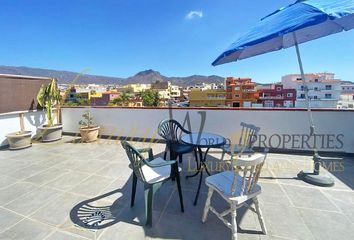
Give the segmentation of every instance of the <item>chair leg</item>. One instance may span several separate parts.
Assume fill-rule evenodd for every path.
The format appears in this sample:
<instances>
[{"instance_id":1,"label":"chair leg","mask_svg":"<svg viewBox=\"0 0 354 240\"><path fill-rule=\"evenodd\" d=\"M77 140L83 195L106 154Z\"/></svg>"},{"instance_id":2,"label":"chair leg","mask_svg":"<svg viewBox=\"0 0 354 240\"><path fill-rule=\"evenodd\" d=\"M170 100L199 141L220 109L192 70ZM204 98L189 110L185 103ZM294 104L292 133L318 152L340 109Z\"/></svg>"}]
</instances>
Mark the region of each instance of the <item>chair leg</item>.
<instances>
[{"instance_id":1,"label":"chair leg","mask_svg":"<svg viewBox=\"0 0 354 240\"><path fill-rule=\"evenodd\" d=\"M171 164L171 173L170 177L171 175L171 180L174 181L176 180L176 172L178 172L178 165L177 164L173 164L172 166Z\"/></svg>"},{"instance_id":2,"label":"chair leg","mask_svg":"<svg viewBox=\"0 0 354 240\"><path fill-rule=\"evenodd\" d=\"M207 219L208 215L208 214L210 207L211 198L213 193L213 189L211 188L208 189L208 194L204 209L202 218L202 222L205 223Z\"/></svg>"},{"instance_id":3,"label":"chair leg","mask_svg":"<svg viewBox=\"0 0 354 240\"><path fill-rule=\"evenodd\" d=\"M153 196L153 186L150 186L145 188L145 210L146 226L152 226L152 214Z\"/></svg>"},{"instance_id":4,"label":"chair leg","mask_svg":"<svg viewBox=\"0 0 354 240\"><path fill-rule=\"evenodd\" d=\"M237 212L236 204L232 203L231 204L231 216L232 232L232 240L237 240L237 224L236 220Z\"/></svg>"},{"instance_id":5,"label":"chair leg","mask_svg":"<svg viewBox=\"0 0 354 240\"><path fill-rule=\"evenodd\" d=\"M178 165L176 171L175 169L176 173L176 179L179 196L181 208L181 212L185 212L184 211L183 196L182 193L180 181L180 178L178 170Z\"/></svg>"},{"instance_id":6,"label":"chair leg","mask_svg":"<svg viewBox=\"0 0 354 240\"><path fill-rule=\"evenodd\" d=\"M136 190L137 182L137 178L135 174L133 172L133 181L132 186L131 201L131 207L135 206L134 205L135 199Z\"/></svg>"},{"instance_id":7,"label":"chair leg","mask_svg":"<svg viewBox=\"0 0 354 240\"><path fill-rule=\"evenodd\" d=\"M167 154L167 150L165 150L163 159L166 160Z\"/></svg>"},{"instance_id":8,"label":"chair leg","mask_svg":"<svg viewBox=\"0 0 354 240\"><path fill-rule=\"evenodd\" d=\"M262 229L263 234L267 235L267 231L264 220L259 204L258 198L254 196L253 201L255 203L255 207L258 218Z\"/></svg>"},{"instance_id":9,"label":"chair leg","mask_svg":"<svg viewBox=\"0 0 354 240\"><path fill-rule=\"evenodd\" d=\"M179 163L182 163L182 154L180 154L179 157Z\"/></svg>"}]
</instances>

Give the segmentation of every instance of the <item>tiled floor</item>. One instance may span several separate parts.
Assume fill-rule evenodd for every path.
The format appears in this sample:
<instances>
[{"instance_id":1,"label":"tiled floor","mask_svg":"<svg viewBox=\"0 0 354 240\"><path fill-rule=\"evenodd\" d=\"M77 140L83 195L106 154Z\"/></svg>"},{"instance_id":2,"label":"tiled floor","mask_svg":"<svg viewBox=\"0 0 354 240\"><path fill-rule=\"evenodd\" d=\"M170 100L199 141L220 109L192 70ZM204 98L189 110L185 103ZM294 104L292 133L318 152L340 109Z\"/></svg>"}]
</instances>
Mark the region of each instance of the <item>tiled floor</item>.
<instances>
[{"instance_id":1,"label":"tiled floor","mask_svg":"<svg viewBox=\"0 0 354 240\"><path fill-rule=\"evenodd\" d=\"M205 201L207 188L203 184L197 207L193 205L198 178L185 180L184 176L195 167L193 157L186 155L183 163L182 184L185 208L185 213L180 212L175 182L167 182L154 197L153 228L144 228L144 201L142 184L138 185L135 208L129 208L131 185L131 171L128 167L128 160L119 141L103 140L89 144L75 143L73 137L65 136L61 141L53 143L36 143L30 148L19 151L0 150L0 239L66 239L202 239L230 239L231 235L229 229L210 212L207 223L201 224L201 216ZM260 181L262 188L260 201L268 231L268 236L262 235L257 217L254 213L241 208L238 212L239 239L354 239L354 159L346 158L340 163L344 165L332 173L336 182L335 186L330 188L314 187L297 179L296 174L303 169L311 169L311 157L307 156L278 154L269 154ZM151 146L156 154L161 154L164 148L163 144L133 143L137 146ZM221 198L215 195L211 202L218 209L224 209L226 205ZM219 153L212 153L209 157L209 167L215 170ZM90 219L102 219L102 215L106 218L96 227L90 227L91 222L84 224Z\"/></svg>"}]
</instances>

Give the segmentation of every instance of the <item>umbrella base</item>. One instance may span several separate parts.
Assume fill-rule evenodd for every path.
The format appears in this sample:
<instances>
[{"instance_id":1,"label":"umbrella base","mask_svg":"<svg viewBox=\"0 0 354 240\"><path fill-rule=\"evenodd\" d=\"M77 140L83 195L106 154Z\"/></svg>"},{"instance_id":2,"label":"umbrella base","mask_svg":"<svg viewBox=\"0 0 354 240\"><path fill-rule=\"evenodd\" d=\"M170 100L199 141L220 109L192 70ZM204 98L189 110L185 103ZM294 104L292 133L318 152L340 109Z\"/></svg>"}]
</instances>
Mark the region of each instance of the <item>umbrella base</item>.
<instances>
[{"instance_id":1,"label":"umbrella base","mask_svg":"<svg viewBox=\"0 0 354 240\"><path fill-rule=\"evenodd\" d=\"M315 174L312 172L306 172L302 171L297 174L298 178L310 184L316 185L317 186L330 187L334 185L334 179L331 177L327 175Z\"/></svg>"}]
</instances>

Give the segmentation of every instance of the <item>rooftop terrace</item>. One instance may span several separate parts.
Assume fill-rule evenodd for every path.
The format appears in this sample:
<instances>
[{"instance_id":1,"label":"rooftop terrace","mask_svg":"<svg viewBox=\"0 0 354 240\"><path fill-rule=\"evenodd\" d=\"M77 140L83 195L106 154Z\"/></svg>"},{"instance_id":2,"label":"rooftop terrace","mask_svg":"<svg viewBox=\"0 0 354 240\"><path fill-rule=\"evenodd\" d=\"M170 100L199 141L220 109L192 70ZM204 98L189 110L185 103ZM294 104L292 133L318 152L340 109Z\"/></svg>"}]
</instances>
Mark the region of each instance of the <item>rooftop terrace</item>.
<instances>
[{"instance_id":1,"label":"rooftop terrace","mask_svg":"<svg viewBox=\"0 0 354 240\"><path fill-rule=\"evenodd\" d=\"M167 182L155 196L153 216L153 228L145 228L143 187L138 183L135 208L130 208L131 176L132 172L128 166L129 161L118 140L100 140L94 143L86 144L77 142L75 137L65 136L61 141L52 143L34 143L32 147L21 151L0 150L0 239L125 239L230 239L231 231L211 213L206 224L201 224L201 217L206 197L206 187L203 182L198 205L194 207L193 202L197 185L197 178L185 180L184 176L194 167L194 159L187 155L183 163L182 184L185 208L185 213L180 212L176 187L174 182ZM330 165L331 173L335 180L335 187L323 188L312 186L297 179L296 174L303 169L311 169L312 163L311 156L280 154L268 154L260 181L262 188L260 202L268 232L267 236L262 234L256 214L242 208L238 211L239 239L354 239L354 158L345 157L341 162ZM163 154L164 144L133 142L137 146L151 146L156 154ZM226 207L226 203L215 194L212 201L218 210ZM216 163L220 153L212 153L209 157L209 163Z\"/></svg>"}]
</instances>

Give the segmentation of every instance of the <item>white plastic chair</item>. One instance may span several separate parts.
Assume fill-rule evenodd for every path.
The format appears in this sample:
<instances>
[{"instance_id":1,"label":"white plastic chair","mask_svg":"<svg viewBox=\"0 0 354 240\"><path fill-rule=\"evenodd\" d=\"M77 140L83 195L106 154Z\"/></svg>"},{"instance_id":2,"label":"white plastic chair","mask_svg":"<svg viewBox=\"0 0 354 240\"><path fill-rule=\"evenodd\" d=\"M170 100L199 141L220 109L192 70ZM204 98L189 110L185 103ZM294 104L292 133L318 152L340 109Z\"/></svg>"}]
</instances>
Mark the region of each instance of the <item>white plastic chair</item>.
<instances>
[{"instance_id":1,"label":"white plastic chair","mask_svg":"<svg viewBox=\"0 0 354 240\"><path fill-rule=\"evenodd\" d=\"M232 160L233 171L226 171L207 177L205 182L208 187L208 194L202 218L203 224L207 219L209 210L215 214L222 222L232 230L232 239L237 240L237 225L236 221L237 209L244 206L256 213L258 217L263 233L267 234L266 226L265 226L262 214L257 197L261 192L261 187L257 184L259 176L265 160L267 151L266 149L265 153L257 153L249 155L233 155ZM213 195L214 191L221 195L230 205L230 208L221 213L217 212L210 204L212 195ZM256 207L254 208L245 202L252 199ZM225 217L230 214L231 216L231 224Z\"/></svg>"}]
</instances>

